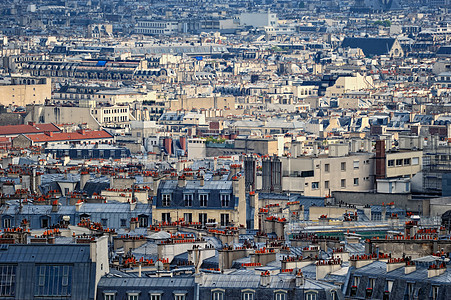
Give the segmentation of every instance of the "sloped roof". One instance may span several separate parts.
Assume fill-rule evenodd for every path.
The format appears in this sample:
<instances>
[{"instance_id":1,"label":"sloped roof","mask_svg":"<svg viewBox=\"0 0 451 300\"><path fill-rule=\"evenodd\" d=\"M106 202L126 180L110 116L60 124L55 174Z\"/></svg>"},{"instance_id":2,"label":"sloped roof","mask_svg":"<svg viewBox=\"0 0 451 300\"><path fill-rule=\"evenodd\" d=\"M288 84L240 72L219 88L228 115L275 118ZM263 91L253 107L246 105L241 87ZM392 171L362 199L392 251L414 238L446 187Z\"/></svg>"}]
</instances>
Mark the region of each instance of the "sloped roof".
<instances>
[{"instance_id":1,"label":"sloped roof","mask_svg":"<svg viewBox=\"0 0 451 300\"><path fill-rule=\"evenodd\" d=\"M46 123L48 124L36 124L30 125L32 124L20 125L12 125L0 126L0 136L4 135L8 135L31 134L37 134L47 132L60 132L61 130L55 125L51 123Z\"/></svg>"},{"instance_id":2,"label":"sloped roof","mask_svg":"<svg viewBox=\"0 0 451 300\"><path fill-rule=\"evenodd\" d=\"M343 40L342 44L342 48L359 48L363 51L366 56L381 55L388 54L396 40L395 38L377 38L355 37L348 37Z\"/></svg>"},{"instance_id":3,"label":"sloped roof","mask_svg":"<svg viewBox=\"0 0 451 300\"><path fill-rule=\"evenodd\" d=\"M43 134L27 135L25 136L34 142L41 142L64 141L82 140L93 139L97 139L112 138L113 136L104 130L98 131L86 131L82 132L80 131L68 133L60 132L62 133L54 133L53 135Z\"/></svg>"},{"instance_id":4,"label":"sloped roof","mask_svg":"<svg viewBox=\"0 0 451 300\"><path fill-rule=\"evenodd\" d=\"M0 261L12 263L24 263L28 262L41 263L84 263L90 261L90 250L89 245L35 245L11 245L5 250L0 250Z\"/></svg>"}]
</instances>

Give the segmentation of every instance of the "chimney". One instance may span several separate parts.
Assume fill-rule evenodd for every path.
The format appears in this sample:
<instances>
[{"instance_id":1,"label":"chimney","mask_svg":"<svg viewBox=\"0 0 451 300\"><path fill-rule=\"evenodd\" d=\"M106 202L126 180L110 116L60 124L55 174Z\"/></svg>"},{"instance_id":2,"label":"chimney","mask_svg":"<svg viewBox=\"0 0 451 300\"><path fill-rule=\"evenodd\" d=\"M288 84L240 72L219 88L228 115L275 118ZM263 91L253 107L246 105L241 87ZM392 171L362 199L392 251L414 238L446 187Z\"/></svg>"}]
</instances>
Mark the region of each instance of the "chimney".
<instances>
[{"instance_id":1,"label":"chimney","mask_svg":"<svg viewBox=\"0 0 451 300\"><path fill-rule=\"evenodd\" d=\"M59 207L58 204L58 200L54 200L52 203L52 206L51 211L53 212L57 212Z\"/></svg>"},{"instance_id":2,"label":"chimney","mask_svg":"<svg viewBox=\"0 0 451 300\"><path fill-rule=\"evenodd\" d=\"M130 204L130 211L134 211L136 207L137 202L135 201L137 200L131 199Z\"/></svg>"},{"instance_id":3,"label":"chimney","mask_svg":"<svg viewBox=\"0 0 451 300\"><path fill-rule=\"evenodd\" d=\"M296 287L300 287L304 285L305 281L305 279L303 275L301 270L299 270L296 275L295 283Z\"/></svg>"},{"instance_id":4,"label":"chimney","mask_svg":"<svg viewBox=\"0 0 451 300\"><path fill-rule=\"evenodd\" d=\"M260 286L265 287L269 286L271 281L271 276L269 271L264 271L266 272L261 272L260 281Z\"/></svg>"},{"instance_id":5,"label":"chimney","mask_svg":"<svg viewBox=\"0 0 451 300\"><path fill-rule=\"evenodd\" d=\"M442 275L446 270L446 266L443 262L439 264L439 262L435 262L437 263L430 266L429 265L428 272L428 278L436 277Z\"/></svg>"},{"instance_id":6,"label":"chimney","mask_svg":"<svg viewBox=\"0 0 451 300\"><path fill-rule=\"evenodd\" d=\"M75 203L75 208L77 212L80 211L81 208L83 204L83 201L82 200L78 200L76 204Z\"/></svg>"},{"instance_id":7,"label":"chimney","mask_svg":"<svg viewBox=\"0 0 451 300\"><path fill-rule=\"evenodd\" d=\"M203 187L205 183L204 177L202 175L199 180L200 182L200 186Z\"/></svg>"},{"instance_id":8,"label":"chimney","mask_svg":"<svg viewBox=\"0 0 451 300\"><path fill-rule=\"evenodd\" d=\"M142 277L142 263L140 262L138 266L138 277Z\"/></svg>"},{"instance_id":9,"label":"chimney","mask_svg":"<svg viewBox=\"0 0 451 300\"><path fill-rule=\"evenodd\" d=\"M130 221L130 230L133 231L138 228L139 228L139 225L138 218L131 218Z\"/></svg>"},{"instance_id":10,"label":"chimney","mask_svg":"<svg viewBox=\"0 0 451 300\"><path fill-rule=\"evenodd\" d=\"M416 266L414 262L410 261L409 260L406 264L405 269L405 273L406 275L411 273L415 271L416 271Z\"/></svg>"},{"instance_id":11,"label":"chimney","mask_svg":"<svg viewBox=\"0 0 451 300\"><path fill-rule=\"evenodd\" d=\"M49 131L46 131L45 134L46 135L50 137L53 137L53 132Z\"/></svg>"},{"instance_id":12,"label":"chimney","mask_svg":"<svg viewBox=\"0 0 451 300\"><path fill-rule=\"evenodd\" d=\"M185 175L182 175L178 177L178 187L185 187L186 183L186 180Z\"/></svg>"}]
</instances>

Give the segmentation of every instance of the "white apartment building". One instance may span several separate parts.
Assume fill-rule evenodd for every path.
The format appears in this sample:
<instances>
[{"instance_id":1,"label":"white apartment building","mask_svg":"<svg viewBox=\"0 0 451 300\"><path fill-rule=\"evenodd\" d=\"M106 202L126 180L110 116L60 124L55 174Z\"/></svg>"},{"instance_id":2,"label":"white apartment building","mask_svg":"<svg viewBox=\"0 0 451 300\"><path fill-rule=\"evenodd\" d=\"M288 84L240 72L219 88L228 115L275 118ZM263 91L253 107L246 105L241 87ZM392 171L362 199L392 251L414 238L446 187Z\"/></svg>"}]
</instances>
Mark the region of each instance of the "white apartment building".
<instances>
[{"instance_id":1,"label":"white apartment building","mask_svg":"<svg viewBox=\"0 0 451 300\"><path fill-rule=\"evenodd\" d=\"M135 28L135 33L139 34L150 35L170 35L175 34L179 32L179 22L172 20L139 20Z\"/></svg>"}]
</instances>

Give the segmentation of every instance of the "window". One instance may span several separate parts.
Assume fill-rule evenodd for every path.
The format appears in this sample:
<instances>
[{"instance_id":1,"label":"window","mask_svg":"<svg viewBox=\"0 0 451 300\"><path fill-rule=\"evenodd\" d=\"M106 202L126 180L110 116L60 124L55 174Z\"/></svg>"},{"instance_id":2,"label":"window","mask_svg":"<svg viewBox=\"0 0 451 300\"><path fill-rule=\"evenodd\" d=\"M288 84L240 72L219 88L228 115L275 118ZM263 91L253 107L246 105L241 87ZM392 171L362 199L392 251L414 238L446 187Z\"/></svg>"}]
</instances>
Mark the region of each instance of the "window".
<instances>
[{"instance_id":1,"label":"window","mask_svg":"<svg viewBox=\"0 0 451 300\"><path fill-rule=\"evenodd\" d=\"M48 228L49 226L49 219L46 217L42 218L41 219L41 228Z\"/></svg>"},{"instance_id":2,"label":"window","mask_svg":"<svg viewBox=\"0 0 451 300\"><path fill-rule=\"evenodd\" d=\"M170 223L171 221L170 213L162 213L162 222Z\"/></svg>"},{"instance_id":3,"label":"window","mask_svg":"<svg viewBox=\"0 0 451 300\"><path fill-rule=\"evenodd\" d=\"M319 182L312 182L312 189L318 189L319 187Z\"/></svg>"},{"instance_id":4,"label":"window","mask_svg":"<svg viewBox=\"0 0 451 300\"><path fill-rule=\"evenodd\" d=\"M115 293L104 293L104 300L115 300Z\"/></svg>"},{"instance_id":5,"label":"window","mask_svg":"<svg viewBox=\"0 0 451 300\"><path fill-rule=\"evenodd\" d=\"M207 223L207 214L205 213L199 213L199 221L202 225L203 224Z\"/></svg>"},{"instance_id":6,"label":"window","mask_svg":"<svg viewBox=\"0 0 451 300\"><path fill-rule=\"evenodd\" d=\"M171 200L171 195L169 194L163 194L162 197L162 206L170 206Z\"/></svg>"},{"instance_id":7,"label":"window","mask_svg":"<svg viewBox=\"0 0 451 300\"><path fill-rule=\"evenodd\" d=\"M254 292L243 292L242 296L242 300L254 300Z\"/></svg>"},{"instance_id":8,"label":"window","mask_svg":"<svg viewBox=\"0 0 451 300\"><path fill-rule=\"evenodd\" d=\"M192 213L184 213L184 221L187 223L192 223Z\"/></svg>"},{"instance_id":9,"label":"window","mask_svg":"<svg viewBox=\"0 0 451 300\"><path fill-rule=\"evenodd\" d=\"M396 162L396 166L402 166L403 164L403 159L397 159Z\"/></svg>"},{"instance_id":10,"label":"window","mask_svg":"<svg viewBox=\"0 0 451 300\"><path fill-rule=\"evenodd\" d=\"M229 222L229 214L221 214L221 226L228 226Z\"/></svg>"},{"instance_id":11,"label":"window","mask_svg":"<svg viewBox=\"0 0 451 300\"><path fill-rule=\"evenodd\" d=\"M220 291L216 291L212 293L212 300L224 300L224 292Z\"/></svg>"},{"instance_id":12,"label":"window","mask_svg":"<svg viewBox=\"0 0 451 300\"><path fill-rule=\"evenodd\" d=\"M339 299L338 296L337 292L338 291L335 290L331 291L331 300L337 300Z\"/></svg>"},{"instance_id":13,"label":"window","mask_svg":"<svg viewBox=\"0 0 451 300\"><path fill-rule=\"evenodd\" d=\"M404 165L410 165L411 163L411 159L409 158L405 159L404 160Z\"/></svg>"},{"instance_id":14,"label":"window","mask_svg":"<svg viewBox=\"0 0 451 300\"><path fill-rule=\"evenodd\" d=\"M8 265L0 265L0 296L15 296L15 290L16 270L16 266Z\"/></svg>"},{"instance_id":15,"label":"window","mask_svg":"<svg viewBox=\"0 0 451 300\"><path fill-rule=\"evenodd\" d=\"M143 215L144 216L138 216L139 226L139 227L144 228L148 226L148 217Z\"/></svg>"},{"instance_id":16,"label":"window","mask_svg":"<svg viewBox=\"0 0 451 300\"><path fill-rule=\"evenodd\" d=\"M413 159L412 157L412 165L418 165L419 163L419 158L418 157L414 157Z\"/></svg>"},{"instance_id":17,"label":"window","mask_svg":"<svg viewBox=\"0 0 451 300\"><path fill-rule=\"evenodd\" d=\"M357 186L359 185L359 178L354 178L353 182L354 180L354 185Z\"/></svg>"},{"instance_id":18,"label":"window","mask_svg":"<svg viewBox=\"0 0 451 300\"><path fill-rule=\"evenodd\" d=\"M221 194L221 206L225 207L229 206L230 202L230 195L228 194Z\"/></svg>"},{"instance_id":19,"label":"window","mask_svg":"<svg viewBox=\"0 0 451 300\"><path fill-rule=\"evenodd\" d=\"M276 292L275 295L275 300L286 300L287 297L285 296L288 294L281 292Z\"/></svg>"},{"instance_id":20,"label":"window","mask_svg":"<svg viewBox=\"0 0 451 300\"><path fill-rule=\"evenodd\" d=\"M102 226L106 228L107 226L108 219L104 218L102 218L101 221Z\"/></svg>"},{"instance_id":21,"label":"window","mask_svg":"<svg viewBox=\"0 0 451 300\"><path fill-rule=\"evenodd\" d=\"M305 295L305 300L317 300L317 294L312 292L307 292Z\"/></svg>"},{"instance_id":22,"label":"window","mask_svg":"<svg viewBox=\"0 0 451 300\"><path fill-rule=\"evenodd\" d=\"M193 194L184 194L184 198L185 206L190 207L192 206L193 202Z\"/></svg>"},{"instance_id":23,"label":"window","mask_svg":"<svg viewBox=\"0 0 451 300\"><path fill-rule=\"evenodd\" d=\"M4 218L3 221L3 228L10 228L11 226L11 218Z\"/></svg>"},{"instance_id":24,"label":"window","mask_svg":"<svg viewBox=\"0 0 451 300\"><path fill-rule=\"evenodd\" d=\"M374 289L375 283L375 278L369 278L368 287L372 289Z\"/></svg>"},{"instance_id":25,"label":"window","mask_svg":"<svg viewBox=\"0 0 451 300\"><path fill-rule=\"evenodd\" d=\"M407 294L409 299L413 299L414 291L414 283L407 283Z\"/></svg>"},{"instance_id":26,"label":"window","mask_svg":"<svg viewBox=\"0 0 451 300\"><path fill-rule=\"evenodd\" d=\"M139 294L137 293L127 293L127 300L138 300L139 298Z\"/></svg>"},{"instance_id":27,"label":"window","mask_svg":"<svg viewBox=\"0 0 451 300\"><path fill-rule=\"evenodd\" d=\"M160 300L162 299L162 295L160 294L151 294L150 296L150 300Z\"/></svg>"},{"instance_id":28,"label":"window","mask_svg":"<svg viewBox=\"0 0 451 300\"><path fill-rule=\"evenodd\" d=\"M394 160L388 160L388 167L393 167L394 165Z\"/></svg>"},{"instance_id":29,"label":"window","mask_svg":"<svg viewBox=\"0 0 451 300\"><path fill-rule=\"evenodd\" d=\"M346 162L342 162L341 165L341 171L346 171Z\"/></svg>"},{"instance_id":30,"label":"window","mask_svg":"<svg viewBox=\"0 0 451 300\"><path fill-rule=\"evenodd\" d=\"M177 294L175 295L174 296L174 300L185 300L185 298L186 298L184 294Z\"/></svg>"},{"instance_id":31,"label":"window","mask_svg":"<svg viewBox=\"0 0 451 300\"><path fill-rule=\"evenodd\" d=\"M127 225L127 220L125 219L120 219L120 226L122 227L126 227Z\"/></svg>"},{"instance_id":32,"label":"window","mask_svg":"<svg viewBox=\"0 0 451 300\"><path fill-rule=\"evenodd\" d=\"M389 280L388 279L386 283L387 283L386 291L391 292L393 285L393 281Z\"/></svg>"},{"instance_id":33,"label":"window","mask_svg":"<svg viewBox=\"0 0 451 300\"><path fill-rule=\"evenodd\" d=\"M325 172L330 172L330 165L329 164L325 164L324 167Z\"/></svg>"},{"instance_id":34,"label":"window","mask_svg":"<svg viewBox=\"0 0 451 300\"><path fill-rule=\"evenodd\" d=\"M353 161L353 165L354 169L359 169L359 161Z\"/></svg>"},{"instance_id":35,"label":"window","mask_svg":"<svg viewBox=\"0 0 451 300\"><path fill-rule=\"evenodd\" d=\"M36 266L36 275L38 280L36 280L35 292L35 296L70 296L71 294L72 267L73 266L49 265Z\"/></svg>"},{"instance_id":36,"label":"window","mask_svg":"<svg viewBox=\"0 0 451 300\"><path fill-rule=\"evenodd\" d=\"M346 179L341 179L341 186L342 188L346 188Z\"/></svg>"},{"instance_id":37,"label":"window","mask_svg":"<svg viewBox=\"0 0 451 300\"><path fill-rule=\"evenodd\" d=\"M200 194L199 197L200 206L202 207L206 207L208 204L208 194Z\"/></svg>"},{"instance_id":38,"label":"window","mask_svg":"<svg viewBox=\"0 0 451 300\"><path fill-rule=\"evenodd\" d=\"M431 295L432 300L437 300L439 295L439 286L432 286L432 291L431 289L432 295Z\"/></svg>"},{"instance_id":39,"label":"window","mask_svg":"<svg viewBox=\"0 0 451 300\"><path fill-rule=\"evenodd\" d=\"M355 276L353 282L354 284L353 285L358 287L360 283L360 277L356 276L356 278Z\"/></svg>"}]
</instances>

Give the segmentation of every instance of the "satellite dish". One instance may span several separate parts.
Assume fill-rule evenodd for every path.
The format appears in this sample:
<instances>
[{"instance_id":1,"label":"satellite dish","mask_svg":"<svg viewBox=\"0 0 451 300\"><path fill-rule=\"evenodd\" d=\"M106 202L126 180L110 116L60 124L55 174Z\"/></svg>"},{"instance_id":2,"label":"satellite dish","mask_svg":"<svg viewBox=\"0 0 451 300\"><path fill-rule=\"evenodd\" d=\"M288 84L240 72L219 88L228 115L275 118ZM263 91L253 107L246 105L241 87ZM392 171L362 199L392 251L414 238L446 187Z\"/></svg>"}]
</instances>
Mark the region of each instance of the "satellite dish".
<instances>
[{"instance_id":1,"label":"satellite dish","mask_svg":"<svg viewBox=\"0 0 451 300\"><path fill-rule=\"evenodd\" d=\"M157 261L155 264L155 265L157 269L157 271L163 271L164 267L163 263L161 261Z\"/></svg>"}]
</instances>

